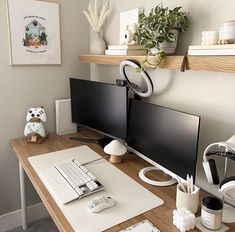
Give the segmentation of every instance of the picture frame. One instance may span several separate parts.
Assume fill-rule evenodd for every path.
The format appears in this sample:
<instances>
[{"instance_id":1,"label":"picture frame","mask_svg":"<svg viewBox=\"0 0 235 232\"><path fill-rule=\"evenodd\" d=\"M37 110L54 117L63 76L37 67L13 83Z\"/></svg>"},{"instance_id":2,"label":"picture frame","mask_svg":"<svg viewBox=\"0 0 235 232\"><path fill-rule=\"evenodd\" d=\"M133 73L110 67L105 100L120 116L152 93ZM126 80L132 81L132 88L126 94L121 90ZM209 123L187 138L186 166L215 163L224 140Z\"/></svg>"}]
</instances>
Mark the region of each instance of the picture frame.
<instances>
[{"instance_id":1,"label":"picture frame","mask_svg":"<svg viewBox=\"0 0 235 232\"><path fill-rule=\"evenodd\" d=\"M8 27L9 35L10 61L10 65L57 65L61 64L61 55L60 32L59 4L50 2L30 0L7 0Z\"/></svg>"}]
</instances>

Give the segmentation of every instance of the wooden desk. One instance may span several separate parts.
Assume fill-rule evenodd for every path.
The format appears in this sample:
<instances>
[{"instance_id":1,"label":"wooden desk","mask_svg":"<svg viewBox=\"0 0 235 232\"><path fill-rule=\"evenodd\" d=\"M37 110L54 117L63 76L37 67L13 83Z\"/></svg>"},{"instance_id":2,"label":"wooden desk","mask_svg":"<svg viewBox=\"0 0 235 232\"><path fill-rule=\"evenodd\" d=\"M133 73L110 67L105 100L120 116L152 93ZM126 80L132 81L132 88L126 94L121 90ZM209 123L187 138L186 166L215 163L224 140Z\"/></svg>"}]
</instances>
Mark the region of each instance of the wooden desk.
<instances>
[{"instance_id":1,"label":"wooden desk","mask_svg":"<svg viewBox=\"0 0 235 232\"><path fill-rule=\"evenodd\" d=\"M28 144L25 138L21 138L10 141L13 149L19 160L21 188L22 220L23 228L27 229L27 221L25 197L24 180L24 171L25 171L40 197L59 230L65 232L70 232L74 231L73 229L42 182L27 159L28 157L78 146L86 143L76 141L72 141L67 138L72 135L59 136L55 134L50 134L47 140L40 144ZM143 220L148 219L162 231L167 232L176 232L178 231L172 223L172 212L175 208L176 187L175 185L168 187L155 187L145 183L139 179L138 174L139 170L150 165L145 161L133 154L128 154L123 157L123 162L115 165L117 167L153 193L163 199L165 203L163 205L156 208L113 227L105 231L115 232L125 228ZM109 158L98 145L92 144L85 144L87 145L107 160ZM79 135L97 138L97 134L89 131L81 131ZM235 231L235 223L229 225L231 231ZM201 191L200 198L201 200L207 194ZM200 231L195 229L192 231Z\"/></svg>"}]
</instances>

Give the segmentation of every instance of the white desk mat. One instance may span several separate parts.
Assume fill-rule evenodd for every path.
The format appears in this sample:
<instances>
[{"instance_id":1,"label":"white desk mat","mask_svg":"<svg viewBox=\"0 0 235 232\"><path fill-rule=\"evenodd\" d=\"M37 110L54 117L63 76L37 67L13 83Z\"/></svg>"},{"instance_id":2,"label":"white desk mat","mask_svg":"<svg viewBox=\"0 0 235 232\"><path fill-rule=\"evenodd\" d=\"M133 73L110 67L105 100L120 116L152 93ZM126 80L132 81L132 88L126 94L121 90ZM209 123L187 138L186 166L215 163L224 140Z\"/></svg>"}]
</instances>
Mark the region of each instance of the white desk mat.
<instances>
[{"instance_id":1,"label":"white desk mat","mask_svg":"<svg viewBox=\"0 0 235 232\"><path fill-rule=\"evenodd\" d=\"M105 186L105 190L90 195L83 198L64 205L58 205L71 225L76 232L97 232L105 230L127 220L152 209L164 203L161 199L146 189L124 173L104 159L85 165L97 178ZM40 170L50 167L54 163L70 158L77 158L82 164L101 157L87 146L81 146L73 148L31 157L30 156L29 161L40 177ZM116 202L115 206L104 210L98 213L92 213L87 210L87 205L93 198L99 196L111 196Z\"/></svg>"}]
</instances>

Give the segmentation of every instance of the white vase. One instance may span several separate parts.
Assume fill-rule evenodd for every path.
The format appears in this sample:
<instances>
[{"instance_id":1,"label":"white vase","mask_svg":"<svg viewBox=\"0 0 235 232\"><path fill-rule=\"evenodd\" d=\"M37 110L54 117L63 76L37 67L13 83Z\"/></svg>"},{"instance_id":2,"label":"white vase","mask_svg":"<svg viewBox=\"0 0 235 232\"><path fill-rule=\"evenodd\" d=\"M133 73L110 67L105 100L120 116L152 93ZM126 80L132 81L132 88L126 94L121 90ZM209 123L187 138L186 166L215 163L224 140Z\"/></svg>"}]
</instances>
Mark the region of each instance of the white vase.
<instances>
[{"instance_id":1,"label":"white vase","mask_svg":"<svg viewBox=\"0 0 235 232\"><path fill-rule=\"evenodd\" d=\"M97 55L101 55L105 54L106 46L106 44L103 38L101 37L100 32L99 32L95 33L95 34L90 47L90 53L93 54Z\"/></svg>"}]
</instances>

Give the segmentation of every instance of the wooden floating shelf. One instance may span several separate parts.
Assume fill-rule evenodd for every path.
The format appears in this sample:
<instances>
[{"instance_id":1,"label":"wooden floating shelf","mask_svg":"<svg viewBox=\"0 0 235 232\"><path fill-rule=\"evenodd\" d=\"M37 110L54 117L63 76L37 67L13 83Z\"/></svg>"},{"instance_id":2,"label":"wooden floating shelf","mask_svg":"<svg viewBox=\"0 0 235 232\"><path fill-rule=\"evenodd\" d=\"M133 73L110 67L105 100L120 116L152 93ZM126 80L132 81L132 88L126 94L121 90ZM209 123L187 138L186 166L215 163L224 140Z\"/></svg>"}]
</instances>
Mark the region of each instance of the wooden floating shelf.
<instances>
[{"instance_id":1,"label":"wooden floating shelf","mask_svg":"<svg viewBox=\"0 0 235 232\"><path fill-rule=\"evenodd\" d=\"M201 71L225 72L235 72L235 56L187 56L188 63L186 70ZM87 55L82 55L78 58L80 58L80 62L85 63L90 63L110 65L119 65L121 61L129 59L137 62L141 62L146 56L129 56L95 55ZM175 69L180 70L184 56L167 56L161 63L159 68L168 69ZM149 59L155 59L152 57Z\"/></svg>"},{"instance_id":2,"label":"wooden floating shelf","mask_svg":"<svg viewBox=\"0 0 235 232\"><path fill-rule=\"evenodd\" d=\"M80 58L80 62L87 63L105 64L108 65L119 65L121 61L126 60L132 60L139 63L140 62L144 60L145 56L125 56L117 55L119 56L113 55L81 55ZM160 67L162 68L171 69L179 69L181 66L183 60L183 56L167 56L161 63ZM155 58L151 56L150 60Z\"/></svg>"}]
</instances>

